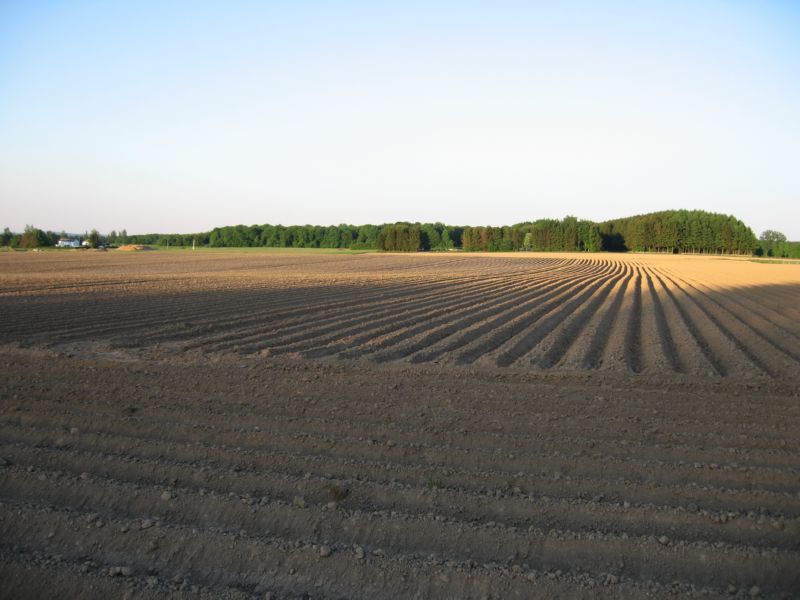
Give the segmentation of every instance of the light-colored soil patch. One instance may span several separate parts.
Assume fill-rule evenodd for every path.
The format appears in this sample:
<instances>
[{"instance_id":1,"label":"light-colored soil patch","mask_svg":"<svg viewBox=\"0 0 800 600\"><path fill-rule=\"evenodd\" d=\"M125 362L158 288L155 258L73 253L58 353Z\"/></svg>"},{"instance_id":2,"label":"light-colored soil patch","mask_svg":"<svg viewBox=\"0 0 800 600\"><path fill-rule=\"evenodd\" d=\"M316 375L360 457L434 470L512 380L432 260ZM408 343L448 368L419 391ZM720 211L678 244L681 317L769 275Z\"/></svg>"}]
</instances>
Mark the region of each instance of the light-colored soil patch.
<instances>
[{"instance_id":1,"label":"light-colored soil patch","mask_svg":"<svg viewBox=\"0 0 800 600\"><path fill-rule=\"evenodd\" d=\"M130 244L121 246L116 250L123 251L145 251L154 250L150 246L142 245L137 245Z\"/></svg>"}]
</instances>

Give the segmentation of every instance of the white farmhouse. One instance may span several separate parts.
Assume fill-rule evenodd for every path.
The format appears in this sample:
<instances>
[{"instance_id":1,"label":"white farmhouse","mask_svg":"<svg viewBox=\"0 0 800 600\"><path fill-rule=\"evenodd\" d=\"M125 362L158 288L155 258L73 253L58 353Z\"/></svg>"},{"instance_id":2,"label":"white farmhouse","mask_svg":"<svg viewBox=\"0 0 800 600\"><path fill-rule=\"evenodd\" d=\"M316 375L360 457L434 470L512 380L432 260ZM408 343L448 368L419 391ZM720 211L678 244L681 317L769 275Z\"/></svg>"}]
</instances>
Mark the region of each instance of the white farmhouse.
<instances>
[{"instance_id":1,"label":"white farmhouse","mask_svg":"<svg viewBox=\"0 0 800 600\"><path fill-rule=\"evenodd\" d=\"M56 246L62 248L80 248L81 244L79 240L75 239L67 238L62 238L57 242Z\"/></svg>"}]
</instances>

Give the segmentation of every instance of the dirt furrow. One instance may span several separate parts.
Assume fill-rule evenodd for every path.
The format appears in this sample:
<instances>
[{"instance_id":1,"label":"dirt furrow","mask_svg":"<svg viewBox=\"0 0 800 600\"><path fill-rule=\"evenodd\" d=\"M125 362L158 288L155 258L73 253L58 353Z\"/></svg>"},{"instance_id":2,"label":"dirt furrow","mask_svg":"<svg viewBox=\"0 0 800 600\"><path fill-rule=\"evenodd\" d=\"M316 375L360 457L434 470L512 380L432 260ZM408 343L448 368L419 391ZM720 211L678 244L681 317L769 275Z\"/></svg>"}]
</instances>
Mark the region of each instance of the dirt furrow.
<instances>
[{"instance_id":1,"label":"dirt furrow","mask_svg":"<svg viewBox=\"0 0 800 600\"><path fill-rule=\"evenodd\" d=\"M681 507L691 512L699 510L724 511L735 510L744 514L793 517L800 515L800 502L793 492L776 492L759 489L720 487L701 481L662 484L652 480L638 481L624 475L613 478L602 476L566 474L564 465L546 465L529 472L508 470L502 467L484 471L469 466L457 469L440 465L390 462L391 458L380 452L364 457L333 456L325 450L302 449L298 452L260 447L256 449L197 442L170 442L133 436L81 434L78 439L68 441L32 431L21 431L6 427L3 437L4 443L32 445L40 447L68 447L89 451L93 448L106 453L124 452L127 456L160 460L167 456L198 465L216 465L233 473L249 469L258 472L274 472L295 477L304 477L307 472L320 472L346 480L391 482L413 487L431 487L431 482L448 487L501 496L518 487L529 495L545 498L560 498L566 501L585 498L602 498L608 502Z\"/></svg>"},{"instance_id":2,"label":"dirt furrow","mask_svg":"<svg viewBox=\"0 0 800 600\"><path fill-rule=\"evenodd\" d=\"M642 327L641 310L641 272L638 266L634 268L636 272L632 293L632 303L628 317L625 338L625 363L629 371L633 373L639 373L642 369L642 364L641 331Z\"/></svg>"},{"instance_id":3,"label":"dirt furrow","mask_svg":"<svg viewBox=\"0 0 800 600\"><path fill-rule=\"evenodd\" d=\"M536 318L531 320L531 326L518 331L513 338L498 348L495 363L499 366L508 366L521 359L528 354L567 317L583 302L592 296L600 287L615 283L623 277L624 271L617 266L609 271L602 277L585 286L581 287L564 302L558 306ZM463 363L470 361L465 357L459 357L459 361Z\"/></svg>"},{"instance_id":4,"label":"dirt furrow","mask_svg":"<svg viewBox=\"0 0 800 600\"><path fill-rule=\"evenodd\" d=\"M100 537L109 545L115 544L89 516L96 513L99 520L153 520L164 522L155 529L192 527L201 532L228 531L242 537L264 536L265 532L282 540L298 540L304 545L326 545L330 550L329 557L355 545L369 549L380 548L390 556L440 555L463 564L469 561L480 563L519 561L538 571L559 570L595 574L605 573L609 559L620 561L625 576L637 582L657 581L665 585L675 580L697 585L710 585L719 577L745 585L759 585L768 592L779 591L800 583L800 552L744 546L649 537L621 536L599 532L548 531L494 525L477 527L457 520L399 514L368 513L269 501L263 509L260 501L250 502L234 495L198 494L179 488L167 498L161 489L136 487L114 480L85 478L74 484L69 480L58 486L48 485L27 474L3 473L3 497L17 504L45 502L84 513L85 538ZM11 523L3 521L4 539L17 539L22 526L47 517L39 512L30 518L25 512ZM131 530L120 537L123 542L141 537ZM64 534L57 530L49 543L57 545ZM697 564L702 554L703 567ZM166 540L159 536L157 545ZM191 547L191 540L181 540Z\"/></svg>"},{"instance_id":5,"label":"dirt furrow","mask_svg":"<svg viewBox=\"0 0 800 600\"><path fill-rule=\"evenodd\" d=\"M98 309L90 311L91 316L87 325L80 327L69 326L60 333L58 329L49 328L43 330L49 336L54 336L63 341L88 337L102 333L102 337L112 338L124 333L140 334L114 340L118 347L137 347L146 343L173 342L183 339L192 339L209 331L226 330L233 324L241 324L242 320L257 324L278 314L284 317L299 312L297 307L314 301L314 294L322 301L331 301L331 293L323 294L318 291L301 289L276 290L266 287L261 290L249 290L246 294L226 292L219 293L220 299L209 303L209 297L201 295L195 302L188 302L181 298L174 304L164 303L162 299L150 302L136 298L136 303L149 303L153 305L139 318L126 318L110 327L106 318L112 314L126 313L131 303L124 300L116 300L112 303L104 303ZM376 293L375 288L355 295L353 288L346 287L332 295L344 298L338 304L345 307L352 306L352 296L372 295ZM420 287L417 283L407 286L409 295L413 295ZM177 331L174 326L176 318L183 323ZM259 298L259 292L265 297Z\"/></svg>"},{"instance_id":6,"label":"dirt furrow","mask_svg":"<svg viewBox=\"0 0 800 600\"><path fill-rule=\"evenodd\" d=\"M695 344L701 351L702 355L713 370L715 374L725 378L729 373L732 368L721 359L720 354L728 354L725 352L718 352L719 344L712 348L708 340L707 334L702 331L697 323L698 317L692 315L692 311L680 301L676 294L659 276L654 273L654 275L680 317L683 324L694 340ZM681 357L681 360L687 363L692 359L689 357Z\"/></svg>"},{"instance_id":7,"label":"dirt furrow","mask_svg":"<svg viewBox=\"0 0 800 600\"><path fill-rule=\"evenodd\" d=\"M644 269L645 276L647 283L648 293L653 305L653 310L657 332L657 336L661 347L662 353L670 368L673 372L680 373L685 372L685 368L680 359L670 327L667 317L657 290L653 283L653 279L648 269Z\"/></svg>"},{"instance_id":8,"label":"dirt furrow","mask_svg":"<svg viewBox=\"0 0 800 600\"><path fill-rule=\"evenodd\" d=\"M612 291L620 285L626 287L632 276L627 269L621 279L610 281L598 290L584 305L580 307L558 327L551 333L552 342L547 349L539 353L542 357L537 360L538 367L547 369L551 368L561 361L564 356L580 338L581 334L599 310L605 303Z\"/></svg>"},{"instance_id":9,"label":"dirt furrow","mask_svg":"<svg viewBox=\"0 0 800 600\"><path fill-rule=\"evenodd\" d=\"M2 446L3 456L19 469L32 469L49 480L59 481L64 477L86 477L85 472L95 477L114 479L133 484L154 486L175 491L176 487L202 494L209 491L224 495L233 492L238 495L274 499L291 504L298 495L308 504L321 506L336 505L351 511L392 511L410 515L448 515L452 506L458 506L457 519L476 525L494 521L507 526L547 529L554 523L572 531L595 531L642 536L666 533L686 541L722 541L735 544L747 540L748 545L797 550L800 519L779 517L766 520L758 513L743 514L738 511L712 511L696 508L693 513L682 507L610 503L600 500L601 494L589 499L556 500L526 493L519 488L509 489L500 496L490 493L444 488L439 485L411 486L407 484L335 478L313 474L293 475L259 469L229 468L207 464L200 469L192 462L83 451L61 447L33 447L23 444Z\"/></svg>"},{"instance_id":10,"label":"dirt furrow","mask_svg":"<svg viewBox=\"0 0 800 600\"><path fill-rule=\"evenodd\" d=\"M354 420L343 423L329 419L297 418L257 419L245 424L242 420L223 416L216 425L213 418L204 423L186 419L179 419L179 415L152 415L146 418L125 418L114 412L78 413L61 409L47 410L40 406L35 415L25 416L4 415L0 421L5 428L31 427L55 438L68 439L63 436L74 428L85 433L130 433L166 431L165 441L177 436L177 440L205 439L216 434L232 445L239 443L256 447L263 438L291 437L330 440L352 440L370 446L400 444L416 447L439 445L457 448L465 452L482 451L487 448L517 453L558 453L568 449L579 455L586 453L599 457L625 459L631 456L647 460L659 460L673 464L712 465L720 469L746 470L765 467L797 471L800 466L800 457L792 446L788 446L786 437L778 438L769 446L762 444L745 449L731 445L729 436L678 435L667 428L651 425L640 426L638 419L619 422L594 418L579 426L562 425L558 436L550 435L552 427L550 419L544 419L529 432L521 434L510 431L466 428L455 431L429 424L405 427L360 423ZM111 429L104 423L124 420L128 425ZM199 428L203 432L200 438L195 434Z\"/></svg>"},{"instance_id":11,"label":"dirt furrow","mask_svg":"<svg viewBox=\"0 0 800 600\"><path fill-rule=\"evenodd\" d=\"M536 322L557 308L565 299L607 277L614 269L607 266L601 271L595 271L591 275L573 279L560 285L547 295L539 299L530 310L526 305L525 310L515 312L512 319L505 319L487 331L488 324L479 330L483 335L479 336L468 331L465 335L467 344L459 344L452 349L461 348L455 356L455 362L462 365L470 365L484 356L489 356L511 340L532 323Z\"/></svg>"},{"instance_id":12,"label":"dirt furrow","mask_svg":"<svg viewBox=\"0 0 800 600\"><path fill-rule=\"evenodd\" d=\"M525 309L530 303L546 301L550 302L552 298L561 296L568 290L586 280L593 280L600 276L593 270L581 276L564 280L560 279L536 287L526 293L489 306L482 303L469 310L464 310L454 315L441 327L430 331L418 338L409 332L401 332L393 341L393 345L381 352L371 355L371 359L377 362L387 362L404 358L420 352L430 357L427 361L434 360L431 348L454 335L473 326L479 329L477 333L465 332L466 341L481 335L491 329L483 321L487 318L503 319L507 317L512 318L525 313ZM453 343L460 347L463 339L460 335ZM405 343L395 348L401 340ZM526 304L520 308L521 302Z\"/></svg>"},{"instance_id":13,"label":"dirt furrow","mask_svg":"<svg viewBox=\"0 0 800 600\"><path fill-rule=\"evenodd\" d=\"M495 334L499 331L513 330L521 320L529 320L537 313L530 310L534 306L544 314L545 307L551 305L570 291L574 286L598 277L597 271L593 270L573 275L566 283L552 282L539 287L535 296L516 297L509 303L504 303L495 307L496 316L492 316L492 312L484 313L491 318L478 321L473 324L462 321L452 327L457 331L465 331L454 339L440 340L430 343L425 343L425 349L414 353L411 357L411 362L430 362L448 353L460 351L458 356L468 353L483 354L491 349L492 339L487 339L487 334ZM506 306L511 307L505 311Z\"/></svg>"},{"instance_id":14,"label":"dirt furrow","mask_svg":"<svg viewBox=\"0 0 800 600\"><path fill-rule=\"evenodd\" d=\"M724 314L728 315L742 325L744 329L743 337L748 338L755 335L771 346L773 350L786 355L800 365L800 337L794 335L790 332L759 316L750 311L743 311L740 306L724 297L711 291L707 292L702 289L702 283L692 283L685 279L680 279L684 284L708 300ZM673 278L679 279L676 275L671 274Z\"/></svg>"},{"instance_id":15,"label":"dirt furrow","mask_svg":"<svg viewBox=\"0 0 800 600\"><path fill-rule=\"evenodd\" d=\"M459 561L449 557L406 555L391 553L380 548L371 549L340 544L326 545L331 553L323 559L320 545L308 540L289 541L270 535L189 528L179 524L158 522L146 529L141 528L146 520L114 518L109 527L86 527L91 514L35 506L4 503L0 510L15 511L17 519L12 523L0 522L7 538L17 539L22 528L28 531L22 553L42 552L42 547L61 554L56 560L82 561L91 569L120 562L129 567L122 575L155 572L153 586L165 585L170 579L181 586L178 591L196 586L216 592L270 593L279 597L301 597L332 598L344 596L350 598L440 597L481 598L491 593L504 598L525 598L540 593L550 597L619 597L642 598L656 594L701 592L693 584L684 582L637 581L624 574L614 575L606 570L598 576L579 571L549 570L545 571L527 570L522 557L481 564L473 560ZM89 544L77 549L72 544L70 533L82 531ZM149 548L156 567L146 566L144 548ZM704 595L722 595L713 586L703 586ZM114 533L125 529L132 535ZM740 580L748 577L749 573L740 573Z\"/></svg>"},{"instance_id":16,"label":"dirt furrow","mask_svg":"<svg viewBox=\"0 0 800 600\"><path fill-rule=\"evenodd\" d=\"M267 347L273 352L307 351L307 355L318 357L330 355L346 348L361 344L422 322L429 326L441 321L432 319L441 315L447 315L450 319L455 311L473 306L478 298L484 303L505 297L510 293L518 293L535 288L542 279L536 278L525 278L498 285L494 283L486 286L476 286L465 293L461 290L456 290L451 293L443 294L426 303L411 300L395 307L387 313L369 318L370 314L360 313L354 318L337 322L321 331L321 333L334 333L318 339L319 331L307 330L300 334L286 338L280 336L273 340L240 346L245 351L257 351ZM354 340L349 340L329 348L324 346L365 331L371 332Z\"/></svg>"},{"instance_id":17,"label":"dirt furrow","mask_svg":"<svg viewBox=\"0 0 800 600\"><path fill-rule=\"evenodd\" d=\"M278 432L259 432L246 438L229 432L196 431L184 436L173 436L168 440L171 445L213 444L232 448L239 447L254 451L289 451L300 454L307 452L315 454L326 453L340 460L357 460L365 455L397 465L417 465L433 470L500 471L537 475L541 474L578 477L589 477L598 470L609 477L626 479L630 482L686 485L694 483L734 489L791 492L797 487L799 477L795 468L756 467L693 461L691 455L677 461L651 460L628 454L616 455L545 447L536 451L462 447L456 444L425 444L389 441L383 444L375 444L373 440L356 437L306 434L285 434ZM132 445L162 439L164 428L140 425L136 427L122 427L110 424L92 426L79 421L72 421L87 429L87 435L101 437L110 435L127 437ZM58 433L43 429L32 433L43 441L53 444L60 439L67 443Z\"/></svg>"},{"instance_id":18,"label":"dirt furrow","mask_svg":"<svg viewBox=\"0 0 800 600\"><path fill-rule=\"evenodd\" d=\"M686 292L678 281L665 276L672 284L683 292L685 297L689 299L719 330L750 362L768 376L773 377L778 376L778 372L772 364L768 364L761 356L769 356L770 352L758 343L758 340L751 337L746 343L747 336L746 332L742 332L743 327L747 327L742 322L728 321L724 324L722 314L716 314L705 305L698 296ZM786 368L797 368L796 364L790 366L786 364ZM756 346L755 351L751 346Z\"/></svg>"},{"instance_id":19,"label":"dirt furrow","mask_svg":"<svg viewBox=\"0 0 800 600\"><path fill-rule=\"evenodd\" d=\"M617 291L613 296L613 300L605 310L599 313L600 319L595 328L592 336L586 347L586 351L580 364L583 369L594 369L599 366L615 325L620 318L620 311L631 277L625 277L618 282L615 287Z\"/></svg>"},{"instance_id":20,"label":"dirt furrow","mask_svg":"<svg viewBox=\"0 0 800 600\"><path fill-rule=\"evenodd\" d=\"M444 294L436 284L431 291L418 288L396 297L391 289L381 290L380 303L375 297L366 302L345 302L334 308L314 303L305 303L307 310L301 313L296 311L292 314L293 319L288 321L282 315L276 317L268 327L264 327L262 322L248 318L230 323L232 328L209 339L202 338L186 344L187 348L202 347L210 351L223 350L235 345L250 351L256 351L272 345L272 340L265 344L261 338L270 332L275 335L274 345L285 345L304 340L314 336L342 330L369 317L386 319L410 306L422 308L455 299L475 297L499 285L490 278L486 281L476 280L449 286ZM518 285L518 277L503 278L499 286L503 288ZM358 296L351 291L350 296Z\"/></svg>"}]
</instances>

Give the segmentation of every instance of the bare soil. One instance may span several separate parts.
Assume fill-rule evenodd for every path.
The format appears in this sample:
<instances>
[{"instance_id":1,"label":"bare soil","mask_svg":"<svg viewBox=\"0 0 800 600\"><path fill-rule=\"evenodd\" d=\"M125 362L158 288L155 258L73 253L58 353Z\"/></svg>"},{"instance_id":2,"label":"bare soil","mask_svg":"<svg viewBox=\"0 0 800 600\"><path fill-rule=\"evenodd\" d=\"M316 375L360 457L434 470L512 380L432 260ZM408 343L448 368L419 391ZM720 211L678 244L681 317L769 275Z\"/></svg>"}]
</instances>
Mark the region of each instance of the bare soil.
<instances>
[{"instance_id":1,"label":"bare soil","mask_svg":"<svg viewBox=\"0 0 800 600\"><path fill-rule=\"evenodd\" d=\"M112 253L11 253L0 256L0 597L270 598L799 597L800 587L800 267L722 258L627 255L348 255L186 252Z\"/></svg>"}]
</instances>

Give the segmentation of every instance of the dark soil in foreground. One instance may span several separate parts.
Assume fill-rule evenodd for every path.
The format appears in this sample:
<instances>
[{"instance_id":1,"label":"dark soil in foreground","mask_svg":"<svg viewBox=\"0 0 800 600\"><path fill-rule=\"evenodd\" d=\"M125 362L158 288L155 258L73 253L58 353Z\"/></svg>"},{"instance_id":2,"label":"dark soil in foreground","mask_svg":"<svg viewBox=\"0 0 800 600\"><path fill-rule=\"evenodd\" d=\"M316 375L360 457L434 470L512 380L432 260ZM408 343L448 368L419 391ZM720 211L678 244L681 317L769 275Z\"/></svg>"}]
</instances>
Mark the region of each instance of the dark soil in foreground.
<instances>
[{"instance_id":1,"label":"dark soil in foreground","mask_svg":"<svg viewBox=\"0 0 800 600\"><path fill-rule=\"evenodd\" d=\"M796 385L677 376L660 379L608 373L521 372L510 369L217 355L191 359L147 353L36 350L6 346L0 355L0 595L6 598L72 597L383 598L466 598L722 596L796 597L800 591L800 404Z\"/></svg>"}]
</instances>

